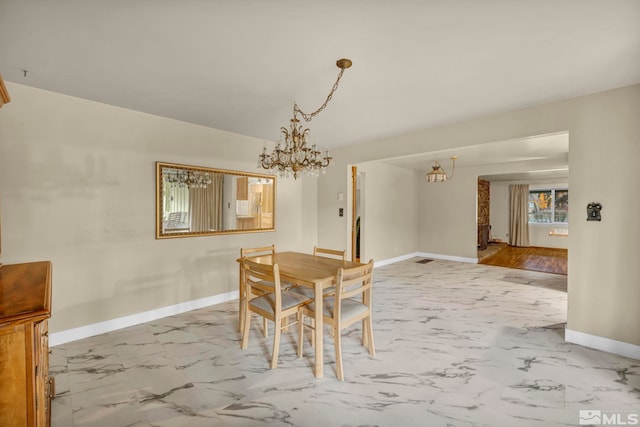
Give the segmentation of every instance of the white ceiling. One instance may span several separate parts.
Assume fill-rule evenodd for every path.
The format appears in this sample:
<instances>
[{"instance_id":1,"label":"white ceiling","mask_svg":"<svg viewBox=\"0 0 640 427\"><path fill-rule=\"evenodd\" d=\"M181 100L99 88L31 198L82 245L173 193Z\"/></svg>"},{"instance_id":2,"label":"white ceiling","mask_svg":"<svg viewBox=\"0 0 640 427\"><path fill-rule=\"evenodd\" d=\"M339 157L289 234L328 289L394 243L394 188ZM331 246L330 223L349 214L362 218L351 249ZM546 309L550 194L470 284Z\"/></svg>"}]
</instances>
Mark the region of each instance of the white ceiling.
<instances>
[{"instance_id":1,"label":"white ceiling","mask_svg":"<svg viewBox=\"0 0 640 427\"><path fill-rule=\"evenodd\" d=\"M450 174L452 165L450 158L456 155L456 169L463 167L471 167L494 171L480 176L488 181L513 181L537 179L567 179L568 175L569 136L567 132L553 134L536 136L514 140L499 141L477 145L399 157L384 160L385 163L404 168L428 172L437 160L445 170Z\"/></svg>"},{"instance_id":2,"label":"white ceiling","mask_svg":"<svg viewBox=\"0 0 640 427\"><path fill-rule=\"evenodd\" d=\"M288 125L294 101L307 113L321 106L337 76L336 60L344 56L353 60L329 106L310 123L312 139L320 146L339 146L402 134L484 115L564 99L640 82L640 0L561 0L513 1L501 0L413 0L377 1L315 0L0 0L0 70L5 80L272 141L279 138L279 127ZM457 153L463 166L465 153Z\"/></svg>"}]
</instances>

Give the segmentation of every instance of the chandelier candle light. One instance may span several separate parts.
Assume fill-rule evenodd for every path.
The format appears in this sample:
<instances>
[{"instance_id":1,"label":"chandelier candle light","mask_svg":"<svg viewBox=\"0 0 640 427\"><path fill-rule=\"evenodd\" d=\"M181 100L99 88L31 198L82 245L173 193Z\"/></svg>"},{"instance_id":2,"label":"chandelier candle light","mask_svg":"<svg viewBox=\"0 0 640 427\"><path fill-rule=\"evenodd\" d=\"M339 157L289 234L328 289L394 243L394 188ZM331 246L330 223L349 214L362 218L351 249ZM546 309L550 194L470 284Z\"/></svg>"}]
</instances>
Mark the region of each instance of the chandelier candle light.
<instances>
[{"instance_id":1,"label":"chandelier candle light","mask_svg":"<svg viewBox=\"0 0 640 427\"><path fill-rule=\"evenodd\" d=\"M455 161L459 158L456 156L451 157L452 163L452 171L449 177L444 170L439 163L440 162L435 161L435 163L432 167L432 171L426 173L425 178L427 182L444 182L448 179L450 179L453 177L455 170Z\"/></svg>"},{"instance_id":2,"label":"chandelier candle light","mask_svg":"<svg viewBox=\"0 0 640 427\"><path fill-rule=\"evenodd\" d=\"M345 69L351 67L353 61L342 58L335 63L340 69L337 79L325 101L317 110L309 114L304 113L294 102L293 117L290 121L289 129L280 127L285 140L284 147L278 142L274 150L268 155L266 144L258 161L258 167L269 170L273 173L279 173L280 177L287 177L291 175L296 179L302 173L317 176L321 173L325 173L332 160L328 149L323 153L317 149L315 144L308 148L306 138L310 131L309 127L304 129L297 117L298 113L305 121L309 122L327 106L337 88Z\"/></svg>"},{"instance_id":3,"label":"chandelier candle light","mask_svg":"<svg viewBox=\"0 0 640 427\"><path fill-rule=\"evenodd\" d=\"M205 188L213 182L209 173L196 171L173 170L169 169L169 172L166 177L166 180L171 186L176 187L201 188Z\"/></svg>"}]
</instances>

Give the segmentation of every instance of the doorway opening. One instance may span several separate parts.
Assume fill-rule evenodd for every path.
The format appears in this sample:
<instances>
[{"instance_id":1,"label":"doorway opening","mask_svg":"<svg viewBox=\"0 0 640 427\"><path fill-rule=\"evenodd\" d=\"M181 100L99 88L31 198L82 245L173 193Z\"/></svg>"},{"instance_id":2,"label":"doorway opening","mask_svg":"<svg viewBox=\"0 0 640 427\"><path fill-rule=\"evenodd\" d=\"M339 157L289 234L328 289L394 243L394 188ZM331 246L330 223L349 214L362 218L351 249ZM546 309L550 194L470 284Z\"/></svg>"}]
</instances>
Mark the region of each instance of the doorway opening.
<instances>
[{"instance_id":1,"label":"doorway opening","mask_svg":"<svg viewBox=\"0 0 640 427\"><path fill-rule=\"evenodd\" d=\"M363 174L358 172L357 166L351 166L351 187L352 191L351 198L352 203L351 212L351 247L352 261L359 263L362 257L363 239L362 227L363 219L363 206L361 196L362 192L361 191L363 178Z\"/></svg>"}]
</instances>

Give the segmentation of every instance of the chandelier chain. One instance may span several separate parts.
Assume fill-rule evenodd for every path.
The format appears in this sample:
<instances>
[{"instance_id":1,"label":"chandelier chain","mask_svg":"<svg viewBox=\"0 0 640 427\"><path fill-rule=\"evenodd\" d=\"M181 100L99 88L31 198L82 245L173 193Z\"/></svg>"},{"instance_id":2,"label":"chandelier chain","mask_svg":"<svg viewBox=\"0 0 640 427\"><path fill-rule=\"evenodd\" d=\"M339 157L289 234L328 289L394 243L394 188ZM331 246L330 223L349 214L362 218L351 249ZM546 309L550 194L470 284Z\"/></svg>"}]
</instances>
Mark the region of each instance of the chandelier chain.
<instances>
[{"instance_id":1,"label":"chandelier chain","mask_svg":"<svg viewBox=\"0 0 640 427\"><path fill-rule=\"evenodd\" d=\"M336 81L333 86L331 91L322 105L315 111L309 114L303 112L298 105L294 103L294 115L297 111L303 117L305 121L309 122L318 114L325 109L328 103L332 98L333 94L335 93L338 88L340 80L344 72L345 68L341 68Z\"/></svg>"}]
</instances>

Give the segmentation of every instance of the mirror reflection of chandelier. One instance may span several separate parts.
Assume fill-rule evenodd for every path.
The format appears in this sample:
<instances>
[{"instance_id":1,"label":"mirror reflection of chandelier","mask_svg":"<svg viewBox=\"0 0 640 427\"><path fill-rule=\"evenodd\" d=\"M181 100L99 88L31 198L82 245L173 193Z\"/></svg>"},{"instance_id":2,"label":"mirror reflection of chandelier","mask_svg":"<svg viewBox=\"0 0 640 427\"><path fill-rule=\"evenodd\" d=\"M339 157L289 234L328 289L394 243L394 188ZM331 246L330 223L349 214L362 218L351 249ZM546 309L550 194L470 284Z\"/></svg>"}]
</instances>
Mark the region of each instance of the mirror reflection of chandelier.
<instances>
[{"instance_id":1,"label":"mirror reflection of chandelier","mask_svg":"<svg viewBox=\"0 0 640 427\"><path fill-rule=\"evenodd\" d=\"M175 187L203 188L212 183L212 180L210 174L205 172L178 170L170 170L165 179L168 183Z\"/></svg>"},{"instance_id":2,"label":"mirror reflection of chandelier","mask_svg":"<svg viewBox=\"0 0 640 427\"><path fill-rule=\"evenodd\" d=\"M327 149L323 154L315 144L308 148L306 139L310 129L299 124L297 113L308 122L325 108L336 90L345 69L351 67L352 61L348 59L340 59L336 63L340 71L331 91L322 105L314 113L306 114L294 102L293 117L290 122L289 129L281 126L281 132L284 137L284 148L279 141L274 150L268 155L266 144L258 161L258 167L269 170L274 174L278 174L282 177L293 176L295 180L301 174L317 176L321 173L325 173L332 160Z\"/></svg>"},{"instance_id":3,"label":"mirror reflection of chandelier","mask_svg":"<svg viewBox=\"0 0 640 427\"><path fill-rule=\"evenodd\" d=\"M436 160L430 172L426 173L425 178L427 182L443 182L453 177L455 170L455 162L458 157L454 156L451 157L452 163L452 171L450 177Z\"/></svg>"}]
</instances>

